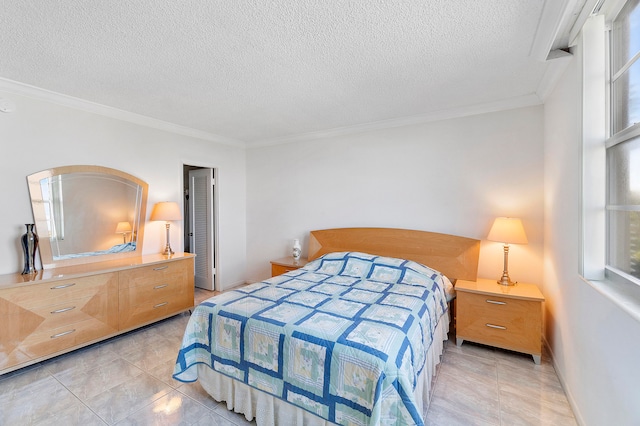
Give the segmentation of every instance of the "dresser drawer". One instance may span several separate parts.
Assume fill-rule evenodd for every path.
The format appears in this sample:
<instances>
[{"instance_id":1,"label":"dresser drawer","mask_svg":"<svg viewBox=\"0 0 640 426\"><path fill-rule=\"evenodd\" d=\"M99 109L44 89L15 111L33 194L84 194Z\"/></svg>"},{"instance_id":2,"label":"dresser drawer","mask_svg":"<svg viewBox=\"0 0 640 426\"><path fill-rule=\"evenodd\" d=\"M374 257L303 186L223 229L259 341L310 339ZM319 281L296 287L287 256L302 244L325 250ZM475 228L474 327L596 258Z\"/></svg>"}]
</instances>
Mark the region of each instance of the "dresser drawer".
<instances>
[{"instance_id":1,"label":"dresser drawer","mask_svg":"<svg viewBox=\"0 0 640 426\"><path fill-rule=\"evenodd\" d=\"M10 367L25 363L29 363L33 361L30 356L23 352L18 348L14 348L10 351L0 351L0 371Z\"/></svg>"},{"instance_id":2,"label":"dresser drawer","mask_svg":"<svg viewBox=\"0 0 640 426\"><path fill-rule=\"evenodd\" d=\"M121 289L119 295L119 300L120 312L126 312L137 306L146 307L150 307L167 302L171 302L187 308L193 306L193 293L188 290L186 281L173 281L169 283L159 284L151 284Z\"/></svg>"},{"instance_id":3,"label":"dresser drawer","mask_svg":"<svg viewBox=\"0 0 640 426\"><path fill-rule=\"evenodd\" d=\"M76 299L80 299L93 296L105 290L110 286L117 286L117 280L118 278L116 273L107 273L71 279L53 281L43 284L38 284L7 289L0 291L0 297L12 303L20 306L26 309L30 309L41 306L47 306L54 305Z\"/></svg>"},{"instance_id":4,"label":"dresser drawer","mask_svg":"<svg viewBox=\"0 0 640 426\"><path fill-rule=\"evenodd\" d=\"M89 276L71 280L51 281L47 283L3 289L0 294L0 369L59 352L70 342L84 343L118 331L118 278L116 272ZM51 336L70 330L77 330L60 340ZM76 326L81 323L92 329L84 331L84 326Z\"/></svg>"},{"instance_id":5,"label":"dresser drawer","mask_svg":"<svg viewBox=\"0 0 640 426\"><path fill-rule=\"evenodd\" d=\"M38 331L29 335L20 345L18 349L22 352L33 358L37 358L53 354L67 349L76 346L100 339L107 335L116 333L117 329L110 326L104 322L94 318L91 318L83 321L51 329Z\"/></svg>"},{"instance_id":6,"label":"dresser drawer","mask_svg":"<svg viewBox=\"0 0 640 426\"><path fill-rule=\"evenodd\" d=\"M115 290L113 295L111 292L106 291L98 293L91 297L70 300L63 303L48 306L44 306L31 309L31 313L39 316L42 320L37 329L39 331L51 330L60 327L84 321L93 318L108 324L111 323L115 331L117 322L115 319L116 315ZM112 303L109 302L111 297Z\"/></svg>"},{"instance_id":7,"label":"dresser drawer","mask_svg":"<svg viewBox=\"0 0 640 426\"><path fill-rule=\"evenodd\" d=\"M457 337L463 339L523 352L540 354L541 349L541 306L540 302L464 292L457 292Z\"/></svg>"},{"instance_id":8,"label":"dresser drawer","mask_svg":"<svg viewBox=\"0 0 640 426\"><path fill-rule=\"evenodd\" d=\"M175 281L176 280L159 283L153 283L132 287L124 288L119 291L119 301L121 308L130 305L134 306L136 305L145 304L183 297L185 297L187 292L183 280Z\"/></svg>"},{"instance_id":9,"label":"dresser drawer","mask_svg":"<svg viewBox=\"0 0 640 426\"><path fill-rule=\"evenodd\" d=\"M187 299L182 295L177 295L167 294L165 298L160 298L156 300L152 300L135 305L127 304L124 308L121 304L121 309L119 315L119 326L120 330L124 330L142 325L184 311L193 307L194 303L193 296Z\"/></svg>"},{"instance_id":10,"label":"dresser drawer","mask_svg":"<svg viewBox=\"0 0 640 426\"><path fill-rule=\"evenodd\" d=\"M120 272L119 285L121 290L132 287L143 286L152 286L185 281L185 277L189 271L192 275L194 270L188 271L188 266L193 262L183 261L174 261L134 269Z\"/></svg>"},{"instance_id":11,"label":"dresser drawer","mask_svg":"<svg viewBox=\"0 0 640 426\"><path fill-rule=\"evenodd\" d=\"M121 331L152 322L194 307L193 258L185 260L168 262L161 264L120 272L119 309L119 327Z\"/></svg>"}]
</instances>

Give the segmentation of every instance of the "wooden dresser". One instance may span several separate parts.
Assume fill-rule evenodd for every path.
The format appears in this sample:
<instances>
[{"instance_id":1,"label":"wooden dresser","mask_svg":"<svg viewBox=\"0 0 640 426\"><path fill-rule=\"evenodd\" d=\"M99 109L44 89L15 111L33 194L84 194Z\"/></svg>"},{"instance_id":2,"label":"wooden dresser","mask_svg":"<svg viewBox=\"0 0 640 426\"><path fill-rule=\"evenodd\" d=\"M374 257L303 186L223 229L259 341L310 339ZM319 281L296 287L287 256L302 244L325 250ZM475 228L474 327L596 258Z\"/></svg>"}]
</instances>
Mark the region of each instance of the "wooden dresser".
<instances>
[{"instance_id":1,"label":"wooden dresser","mask_svg":"<svg viewBox=\"0 0 640 426\"><path fill-rule=\"evenodd\" d=\"M505 286L497 284L496 280L484 279L479 279L475 281L458 280L455 285L456 293L456 340L458 347L466 340L498 347L519 352L531 354L536 364L540 364L542 344L542 304L544 297L538 288L532 284L518 283L513 286Z\"/></svg>"},{"instance_id":2,"label":"wooden dresser","mask_svg":"<svg viewBox=\"0 0 640 426\"><path fill-rule=\"evenodd\" d=\"M45 270L33 275L10 274L0 276L0 375L8 372L47 359L194 308L194 254L174 254L171 258L159 254Z\"/></svg>"}]
</instances>

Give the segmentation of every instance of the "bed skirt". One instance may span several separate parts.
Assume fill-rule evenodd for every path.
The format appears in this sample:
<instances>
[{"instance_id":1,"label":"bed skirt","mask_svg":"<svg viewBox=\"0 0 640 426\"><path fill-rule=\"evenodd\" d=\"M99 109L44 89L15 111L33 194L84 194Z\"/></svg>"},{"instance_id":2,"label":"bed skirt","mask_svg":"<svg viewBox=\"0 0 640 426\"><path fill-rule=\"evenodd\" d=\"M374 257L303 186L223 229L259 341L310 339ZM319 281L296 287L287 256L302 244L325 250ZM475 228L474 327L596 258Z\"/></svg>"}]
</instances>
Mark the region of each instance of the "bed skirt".
<instances>
[{"instance_id":1,"label":"bed skirt","mask_svg":"<svg viewBox=\"0 0 640 426\"><path fill-rule=\"evenodd\" d=\"M198 379L205 390L217 401L225 401L228 409L243 414L249 422L255 418L257 426L266 426L302 424L310 426L325 426L334 424L318 416L264 392L215 371L204 364L197 365L198 373ZM427 355L425 367L420 375L414 393L417 406L425 419L431 393L432 380L441 356L449 328L449 314L444 314L436 328L432 345Z\"/></svg>"}]
</instances>

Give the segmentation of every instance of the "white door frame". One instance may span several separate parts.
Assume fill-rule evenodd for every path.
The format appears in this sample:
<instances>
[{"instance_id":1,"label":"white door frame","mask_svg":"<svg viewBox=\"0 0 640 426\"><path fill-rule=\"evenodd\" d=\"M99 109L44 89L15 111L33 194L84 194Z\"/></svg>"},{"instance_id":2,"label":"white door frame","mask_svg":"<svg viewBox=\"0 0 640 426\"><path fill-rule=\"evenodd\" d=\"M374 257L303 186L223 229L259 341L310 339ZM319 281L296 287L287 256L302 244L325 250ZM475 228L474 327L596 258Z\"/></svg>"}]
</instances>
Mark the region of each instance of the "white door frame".
<instances>
[{"instance_id":1,"label":"white door frame","mask_svg":"<svg viewBox=\"0 0 640 426\"><path fill-rule=\"evenodd\" d=\"M219 169L213 167L198 165L188 162L183 162L183 187L185 187L184 176L185 167L200 169L211 169L213 174L213 199L212 214L208 217L213 235L213 250L211 262L214 270L213 278L214 290L220 291L220 269L219 260L220 256L219 245L219 228L218 224L219 210ZM183 224L184 227L191 226L191 220L185 217L185 223L188 219L189 222ZM190 249L193 253L194 250L190 242ZM189 187L189 182L187 181L185 186ZM192 210L188 214L193 215Z\"/></svg>"}]
</instances>

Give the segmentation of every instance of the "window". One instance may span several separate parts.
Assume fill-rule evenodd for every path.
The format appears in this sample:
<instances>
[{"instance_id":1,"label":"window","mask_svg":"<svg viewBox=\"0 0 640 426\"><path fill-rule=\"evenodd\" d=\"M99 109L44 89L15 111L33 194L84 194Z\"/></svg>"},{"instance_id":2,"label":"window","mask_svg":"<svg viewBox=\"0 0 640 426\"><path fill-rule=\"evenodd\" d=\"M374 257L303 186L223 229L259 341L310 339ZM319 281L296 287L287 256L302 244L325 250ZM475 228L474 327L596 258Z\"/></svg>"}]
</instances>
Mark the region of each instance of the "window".
<instances>
[{"instance_id":1,"label":"window","mask_svg":"<svg viewBox=\"0 0 640 426\"><path fill-rule=\"evenodd\" d=\"M606 214L607 248L606 265L606 276L619 277L640 284L640 0L628 0L612 23L610 37L610 136L606 144L607 189Z\"/></svg>"}]
</instances>

